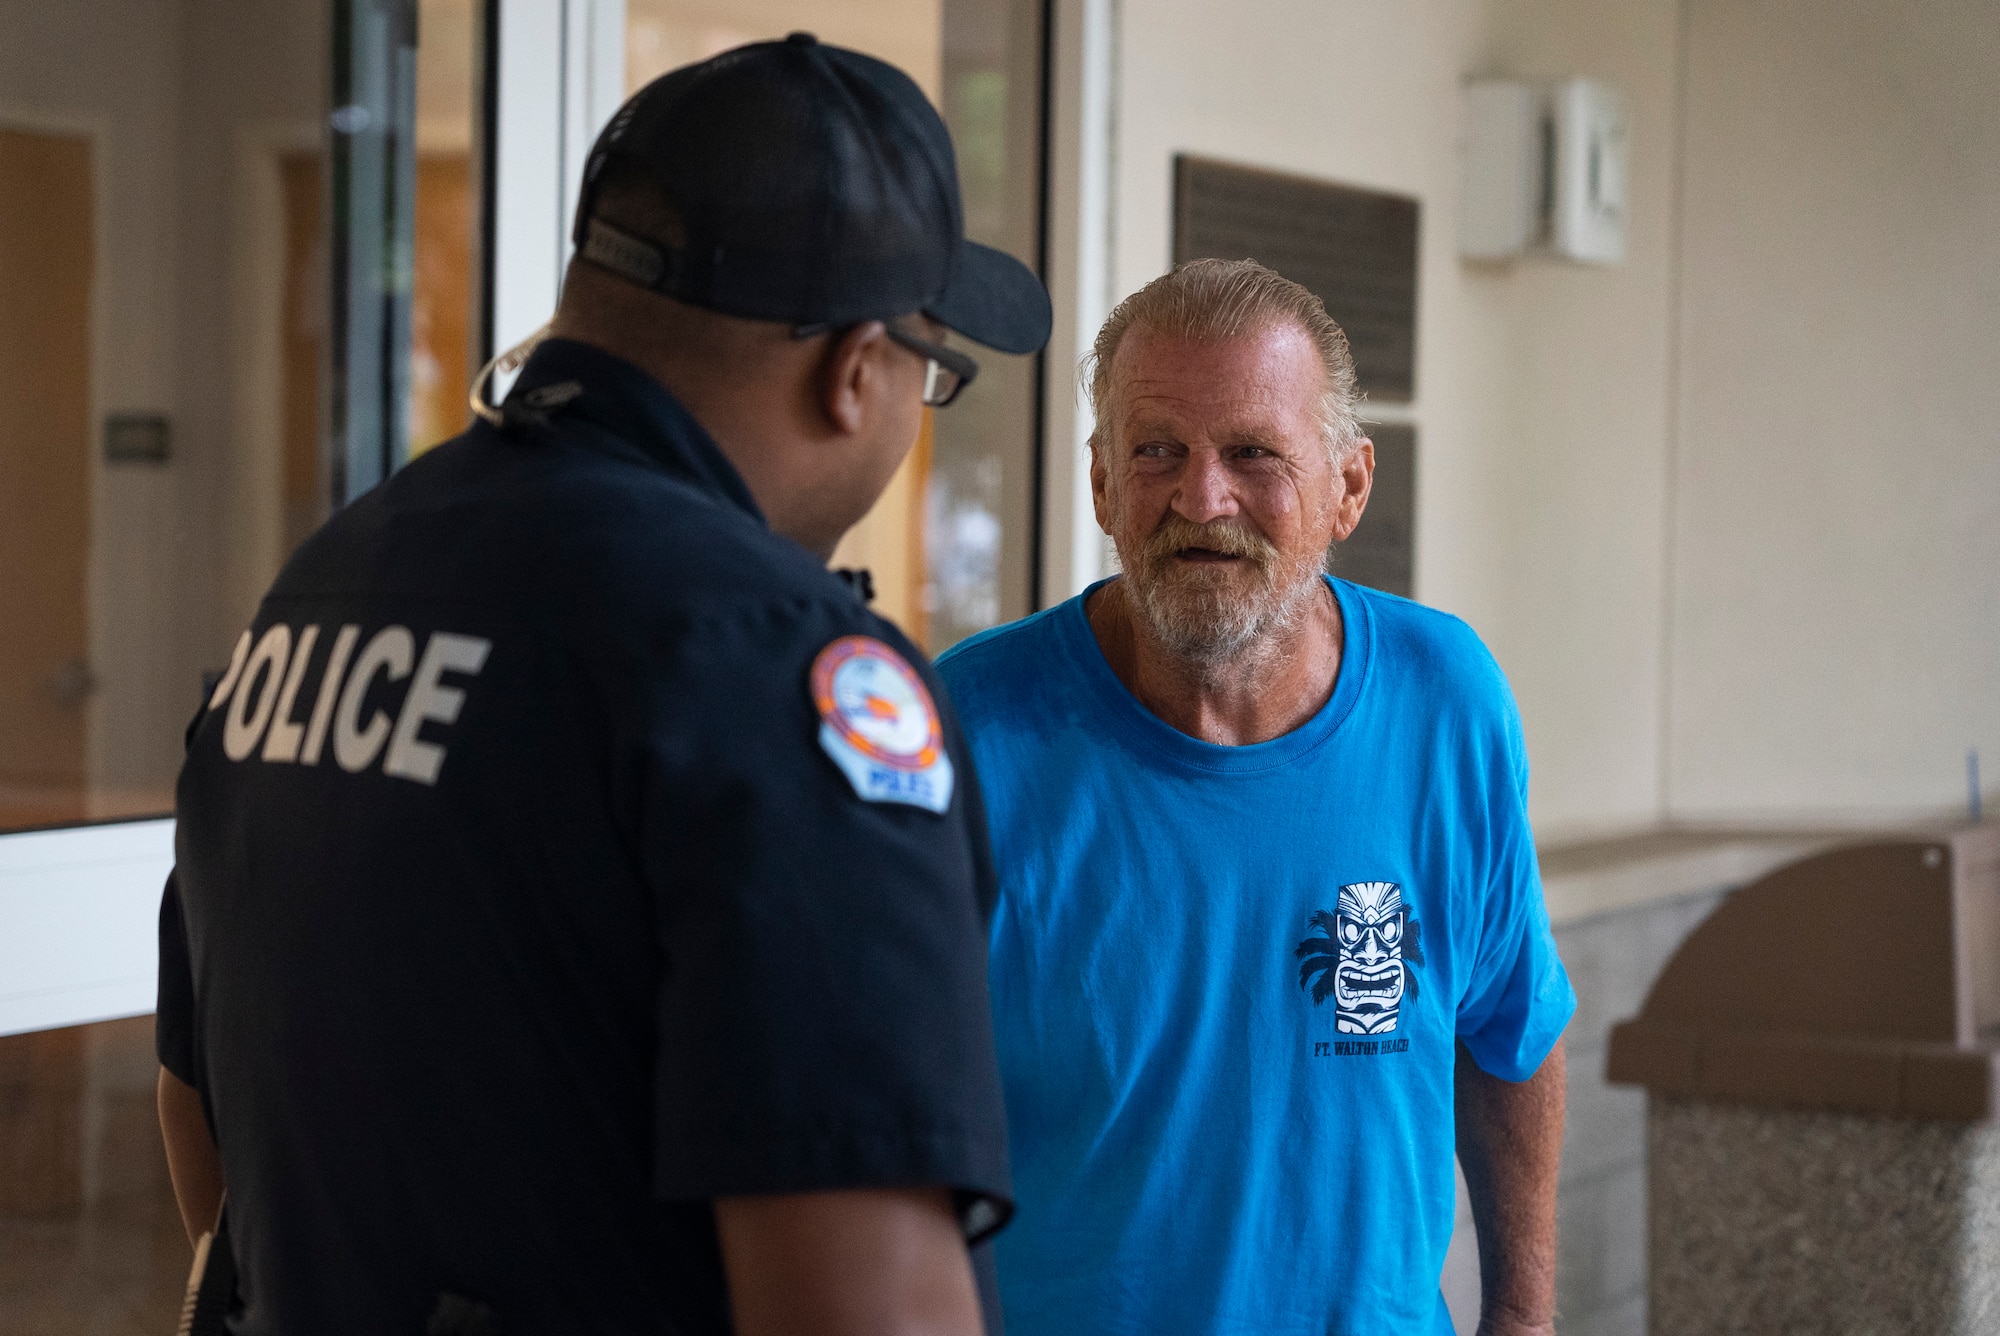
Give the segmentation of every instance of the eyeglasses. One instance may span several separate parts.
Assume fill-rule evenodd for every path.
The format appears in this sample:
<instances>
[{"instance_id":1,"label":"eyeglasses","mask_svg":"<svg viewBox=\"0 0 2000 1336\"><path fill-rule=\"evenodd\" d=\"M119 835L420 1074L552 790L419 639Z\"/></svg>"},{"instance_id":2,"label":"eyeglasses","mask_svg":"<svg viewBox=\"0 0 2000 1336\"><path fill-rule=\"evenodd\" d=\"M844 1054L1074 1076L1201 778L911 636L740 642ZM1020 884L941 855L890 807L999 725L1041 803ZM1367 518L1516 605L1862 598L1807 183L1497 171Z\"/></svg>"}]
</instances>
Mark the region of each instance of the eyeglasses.
<instances>
[{"instance_id":1,"label":"eyeglasses","mask_svg":"<svg viewBox=\"0 0 2000 1336\"><path fill-rule=\"evenodd\" d=\"M976 377L979 369L977 362L964 353L925 338L887 322L885 328L888 339L926 359L926 372L922 402L926 407L941 408L950 405ZM831 331L836 327L828 323L796 326L791 333L795 339L808 339Z\"/></svg>"},{"instance_id":2,"label":"eyeglasses","mask_svg":"<svg viewBox=\"0 0 2000 1336\"><path fill-rule=\"evenodd\" d=\"M964 353L926 339L892 324L885 326L888 337L899 345L927 359L926 375L922 402L928 407L941 408L951 404L976 377L979 369L976 361Z\"/></svg>"}]
</instances>

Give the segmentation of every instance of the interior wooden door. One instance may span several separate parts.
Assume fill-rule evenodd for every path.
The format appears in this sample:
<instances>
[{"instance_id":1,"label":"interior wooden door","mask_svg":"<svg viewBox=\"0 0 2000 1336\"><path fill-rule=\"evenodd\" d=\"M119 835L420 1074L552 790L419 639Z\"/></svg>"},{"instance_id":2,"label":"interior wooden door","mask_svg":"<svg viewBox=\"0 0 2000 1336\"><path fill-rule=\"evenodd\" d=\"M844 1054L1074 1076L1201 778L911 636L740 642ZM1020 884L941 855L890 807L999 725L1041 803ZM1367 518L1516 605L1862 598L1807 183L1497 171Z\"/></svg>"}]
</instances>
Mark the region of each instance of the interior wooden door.
<instances>
[{"instance_id":1,"label":"interior wooden door","mask_svg":"<svg viewBox=\"0 0 2000 1336\"><path fill-rule=\"evenodd\" d=\"M52 803L48 816L60 818L66 790L77 804L84 779L85 704L90 685L86 596L90 526L90 313L94 243L91 146L87 137L0 128L0 808Z\"/></svg>"}]
</instances>

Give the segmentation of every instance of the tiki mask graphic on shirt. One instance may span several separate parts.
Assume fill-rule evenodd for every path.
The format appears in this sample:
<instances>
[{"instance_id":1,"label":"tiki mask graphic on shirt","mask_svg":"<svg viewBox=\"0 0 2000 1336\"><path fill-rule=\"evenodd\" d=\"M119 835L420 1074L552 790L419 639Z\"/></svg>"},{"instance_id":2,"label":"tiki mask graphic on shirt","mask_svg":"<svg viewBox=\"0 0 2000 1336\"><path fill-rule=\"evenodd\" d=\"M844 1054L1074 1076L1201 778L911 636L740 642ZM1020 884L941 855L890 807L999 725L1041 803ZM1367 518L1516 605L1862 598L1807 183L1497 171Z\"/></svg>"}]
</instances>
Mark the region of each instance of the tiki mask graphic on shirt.
<instances>
[{"instance_id":1,"label":"tiki mask graphic on shirt","mask_svg":"<svg viewBox=\"0 0 2000 1336\"><path fill-rule=\"evenodd\" d=\"M1319 933L1300 942L1294 953L1300 960L1300 987L1309 989L1316 1006L1331 996L1336 1002L1336 1028L1341 1033L1379 1035L1395 1030L1403 998L1416 996L1417 980L1409 966L1423 964L1420 924L1411 916L1397 884L1385 881L1350 883L1339 888L1336 912L1316 911L1308 921Z\"/></svg>"}]
</instances>

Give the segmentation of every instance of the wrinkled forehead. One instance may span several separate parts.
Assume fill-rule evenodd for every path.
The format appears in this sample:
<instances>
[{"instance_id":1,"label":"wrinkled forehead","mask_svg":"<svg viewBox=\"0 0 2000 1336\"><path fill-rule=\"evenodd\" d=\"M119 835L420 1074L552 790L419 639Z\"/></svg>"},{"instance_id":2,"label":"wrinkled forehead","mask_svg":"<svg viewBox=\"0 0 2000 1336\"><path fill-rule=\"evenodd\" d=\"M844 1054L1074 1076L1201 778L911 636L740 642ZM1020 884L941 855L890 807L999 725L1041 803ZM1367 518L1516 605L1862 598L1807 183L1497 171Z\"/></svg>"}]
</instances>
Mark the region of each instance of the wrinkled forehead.
<instances>
[{"instance_id":1,"label":"wrinkled forehead","mask_svg":"<svg viewBox=\"0 0 2000 1336\"><path fill-rule=\"evenodd\" d=\"M1179 438L1246 435L1279 439L1291 434L1316 435L1319 403L1325 388L1325 372L1317 351L1304 331L1285 323L1275 323L1239 336L1200 340L1137 325L1124 336L1113 358L1108 381L1107 410L1120 434L1165 433Z\"/></svg>"}]
</instances>

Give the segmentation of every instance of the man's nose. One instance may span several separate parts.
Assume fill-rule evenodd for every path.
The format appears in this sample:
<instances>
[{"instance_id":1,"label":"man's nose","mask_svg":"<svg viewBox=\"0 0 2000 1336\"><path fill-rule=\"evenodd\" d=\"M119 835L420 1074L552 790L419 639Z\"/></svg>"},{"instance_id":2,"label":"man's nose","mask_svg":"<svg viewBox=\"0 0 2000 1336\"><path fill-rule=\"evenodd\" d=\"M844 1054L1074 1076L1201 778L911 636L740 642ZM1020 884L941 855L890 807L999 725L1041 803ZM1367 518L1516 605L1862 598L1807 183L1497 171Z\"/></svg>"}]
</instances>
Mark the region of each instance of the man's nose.
<instances>
[{"instance_id":1,"label":"man's nose","mask_svg":"<svg viewBox=\"0 0 2000 1336\"><path fill-rule=\"evenodd\" d=\"M1382 946L1379 935L1376 931L1370 930L1364 934L1360 950L1357 954L1361 960L1367 963L1373 963L1386 957L1388 953Z\"/></svg>"},{"instance_id":2,"label":"man's nose","mask_svg":"<svg viewBox=\"0 0 2000 1336\"><path fill-rule=\"evenodd\" d=\"M1174 512L1197 525L1234 514L1237 510L1230 476L1218 454L1210 451L1198 451L1191 454L1182 472L1173 501Z\"/></svg>"}]
</instances>

